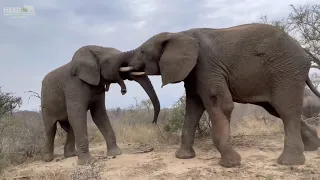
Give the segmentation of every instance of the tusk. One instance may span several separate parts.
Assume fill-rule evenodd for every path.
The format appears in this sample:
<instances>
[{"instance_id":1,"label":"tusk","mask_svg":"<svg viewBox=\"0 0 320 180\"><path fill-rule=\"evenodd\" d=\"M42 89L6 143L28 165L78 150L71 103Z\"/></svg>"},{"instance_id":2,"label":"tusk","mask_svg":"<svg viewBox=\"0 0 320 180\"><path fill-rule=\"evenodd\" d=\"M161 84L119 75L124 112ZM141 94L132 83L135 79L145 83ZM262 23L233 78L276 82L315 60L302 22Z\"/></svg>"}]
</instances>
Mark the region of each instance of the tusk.
<instances>
[{"instance_id":1,"label":"tusk","mask_svg":"<svg viewBox=\"0 0 320 180\"><path fill-rule=\"evenodd\" d=\"M133 67L129 66L127 67L120 67L119 71L120 70L122 72L127 72L133 70Z\"/></svg>"},{"instance_id":2,"label":"tusk","mask_svg":"<svg viewBox=\"0 0 320 180\"><path fill-rule=\"evenodd\" d=\"M131 75L140 76L140 75L144 75L146 73L144 72L131 72Z\"/></svg>"}]
</instances>

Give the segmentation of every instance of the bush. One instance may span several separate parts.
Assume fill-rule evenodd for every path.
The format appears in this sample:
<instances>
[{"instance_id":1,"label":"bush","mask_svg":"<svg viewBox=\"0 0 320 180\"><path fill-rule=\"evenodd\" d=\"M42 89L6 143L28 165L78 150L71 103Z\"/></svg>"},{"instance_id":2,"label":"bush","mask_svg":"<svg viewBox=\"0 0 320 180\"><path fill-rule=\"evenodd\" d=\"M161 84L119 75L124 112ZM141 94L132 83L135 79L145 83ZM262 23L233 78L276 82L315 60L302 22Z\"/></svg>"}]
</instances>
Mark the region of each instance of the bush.
<instances>
[{"instance_id":1,"label":"bush","mask_svg":"<svg viewBox=\"0 0 320 180\"><path fill-rule=\"evenodd\" d=\"M12 116L8 116L2 119L2 123L10 124L2 133L0 140L1 153L0 160L0 168L3 168L9 165L17 165L22 163L29 159L34 159L40 157L42 147L44 143L44 128L31 129L25 128L24 123L16 119L15 120Z\"/></svg>"},{"instance_id":2,"label":"bush","mask_svg":"<svg viewBox=\"0 0 320 180\"><path fill-rule=\"evenodd\" d=\"M164 127L165 131L169 132L171 133L176 132L182 128L184 122L185 110L185 104L186 96L184 95L179 98L179 99L173 106L171 112L169 116L169 120L168 121Z\"/></svg>"},{"instance_id":3,"label":"bush","mask_svg":"<svg viewBox=\"0 0 320 180\"><path fill-rule=\"evenodd\" d=\"M12 93L6 93L1 91L1 86L0 89L0 121L2 117L8 113L10 113L11 112L22 104L22 100L21 97L13 96Z\"/></svg>"},{"instance_id":4,"label":"bush","mask_svg":"<svg viewBox=\"0 0 320 180\"><path fill-rule=\"evenodd\" d=\"M184 93L184 95L180 97L178 101L172 107L168 122L166 124L164 127L165 131L172 133L176 132L182 129L184 123L185 113L185 109L186 103L185 105L186 100L186 96ZM200 137L204 137L210 135L211 123L208 113L205 111L200 119L199 123L196 130L196 134L200 136Z\"/></svg>"}]
</instances>

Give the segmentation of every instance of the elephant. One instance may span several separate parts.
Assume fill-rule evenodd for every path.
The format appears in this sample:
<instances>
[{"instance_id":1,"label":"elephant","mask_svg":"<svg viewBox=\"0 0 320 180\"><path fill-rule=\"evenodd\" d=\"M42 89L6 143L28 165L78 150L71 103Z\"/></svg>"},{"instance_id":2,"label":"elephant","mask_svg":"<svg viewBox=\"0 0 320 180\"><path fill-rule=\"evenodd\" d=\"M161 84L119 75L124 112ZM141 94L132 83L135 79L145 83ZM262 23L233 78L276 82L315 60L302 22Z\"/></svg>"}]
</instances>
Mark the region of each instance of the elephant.
<instances>
[{"instance_id":1,"label":"elephant","mask_svg":"<svg viewBox=\"0 0 320 180\"><path fill-rule=\"evenodd\" d=\"M309 119L307 118L317 117L320 112L320 99L314 95L310 89L305 89L304 97L303 101L302 112L303 119Z\"/></svg>"},{"instance_id":2,"label":"elephant","mask_svg":"<svg viewBox=\"0 0 320 180\"><path fill-rule=\"evenodd\" d=\"M122 150L117 144L115 135L106 112L105 101L105 92L108 91L110 83L119 83L122 89L122 94L126 88L123 83L123 79L133 80L139 83L147 93L151 100L154 107L154 117L153 122L156 123L160 110L160 102L148 76L141 74L136 75L132 74L119 72L122 63L126 61L121 51L114 48L91 45L86 45L78 49L74 54L71 61L49 72L42 80L41 99L41 106L43 119L46 133L46 137L42 159L47 162L53 160L54 146L54 139L58 122L67 133L67 137L64 149L64 157L78 156L77 165L94 164L97 160L89 153L89 148L86 117L89 109L94 122L104 137L107 147L107 156L114 156L122 154Z\"/></svg>"},{"instance_id":3,"label":"elephant","mask_svg":"<svg viewBox=\"0 0 320 180\"><path fill-rule=\"evenodd\" d=\"M182 130L180 147L175 152L176 158L187 159L195 157L195 152L193 148L196 127L204 111L207 110L212 123L211 136L213 143L221 155L219 163L222 167L234 167L241 165L241 155L235 151L230 141L230 117L234 107L234 102L241 103L248 103L261 106L272 115L282 119L285 133L284 148L277 160L278 164L286 165L305 164L304 150L316 150L320 145L320 141L315 130L301 120L301 111L305 82L319 98L320 95L311 82L308 73L311 66L310 62L315 57L301 46L297 41L282 30L272 25L253 23L218 29L210 28L194 28L178 32L162 32L152 36L136 48L127 53L128 64L123 64L122 68L128 68L121 72L135 73L144 72L148 75L161 75L162 87L169 84L184 82L186 97L185 118Z\"/></svg>"}]
</instances>

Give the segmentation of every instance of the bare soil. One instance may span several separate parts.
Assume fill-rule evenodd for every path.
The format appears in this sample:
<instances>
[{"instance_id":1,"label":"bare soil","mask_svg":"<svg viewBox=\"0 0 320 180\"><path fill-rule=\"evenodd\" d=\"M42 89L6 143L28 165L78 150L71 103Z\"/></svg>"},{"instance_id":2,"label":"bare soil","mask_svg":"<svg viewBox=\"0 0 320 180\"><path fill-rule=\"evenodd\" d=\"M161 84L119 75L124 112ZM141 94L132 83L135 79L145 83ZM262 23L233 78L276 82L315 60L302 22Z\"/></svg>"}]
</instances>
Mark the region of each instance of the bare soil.
<instances>
[{"instance_id":1,"label":"bare soil","mask_svg":"<svg viewBox=\"0 0 320 180\"><path fill-rule=\"evenodd\" d=\"M283 148L283 135L261 135L239 136L232 137L232 143L242 157L242 162L241 166L233 168L223 168L218 164L220 156L210 140L197 140L195 147L196 157L192 159L177 159L174 154L178 146L161 146L153 147L154 151L146 153L142 153L134 154L138 151L151 149L150 145L138 144L120 144L123 150L123 154L114 158L104 158L105 146L103 143L97 144L91 148L92 154L100 159L94 167L76 166L76 157L64 159L63 156L62 147L57 148L55 161L46 163L41 161L37 161L13 167L7 168L4 173L4 179L89 179L101 179L124 180L128 179L133 180L146 180L150 179L161 180L172 180L181 179L185 180L202 179L204 180L209 179L225 180L232 179L269 179L267 180L280 179L300 180L309 179L320 179L320 151L305 152L306 162L304 165L294 166L286 166L277 164L276 160L281 153Z\"/></svg>"}]
</instances>

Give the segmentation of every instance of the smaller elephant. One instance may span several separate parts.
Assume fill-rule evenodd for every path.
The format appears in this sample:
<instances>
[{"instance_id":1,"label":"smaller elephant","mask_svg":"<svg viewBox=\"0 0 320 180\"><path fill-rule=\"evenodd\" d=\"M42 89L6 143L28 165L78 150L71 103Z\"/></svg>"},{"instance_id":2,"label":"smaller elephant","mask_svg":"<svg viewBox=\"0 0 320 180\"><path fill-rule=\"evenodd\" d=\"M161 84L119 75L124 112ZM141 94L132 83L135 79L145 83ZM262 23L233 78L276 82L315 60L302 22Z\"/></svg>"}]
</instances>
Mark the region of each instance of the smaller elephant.
<instances>
[{"instance_id":1,"label":"smaller elephant","mask_svg":"<svg viewBox=\"0 0 320 180\"><path fill-rule=\"evenodd\" d=\"M119 70L121 64L126 62L126 58L121 51L116 49L91 45L80 47L75 53L70 62L48 73L44 78L42 82L41 97L41 103L42 113L46 134L46 139L44 147L43 161L53 161L54 145L57 121L67 133L67 139L64 148L64 154L65 158L78 155L77 165L92 164L97 160L90 155L89 148L86 117L89 109L94 122L104 137L107 145L107 156L113 156L122 154L122 150L118 147L113 129L108 118L105 105L105 92L109 90L110 83L118 83L121 87L122 94L126 93L126 88L123 79L133 80L139 83L147 93L153 103L154 109L154 117L153 122L156 123L160 110L160 105L159 100L151 83L147 75L142 75L136 76L133 74L120 73ZM76 144L77 152L75 149Z\"/></svg>"},{"instance_id":2,"label":"smaller elephant","mask_svg":"<svg viewBox=\"0 0 320 180\"><path fill-rule=\"evenodd\" d=\"M316 96L313 93L310 89L305 89L303 103L302 109L302 113L303 119L306 119L318 116L318 115L320 112L320 99Z\"/></svg>"}]
</instances>

